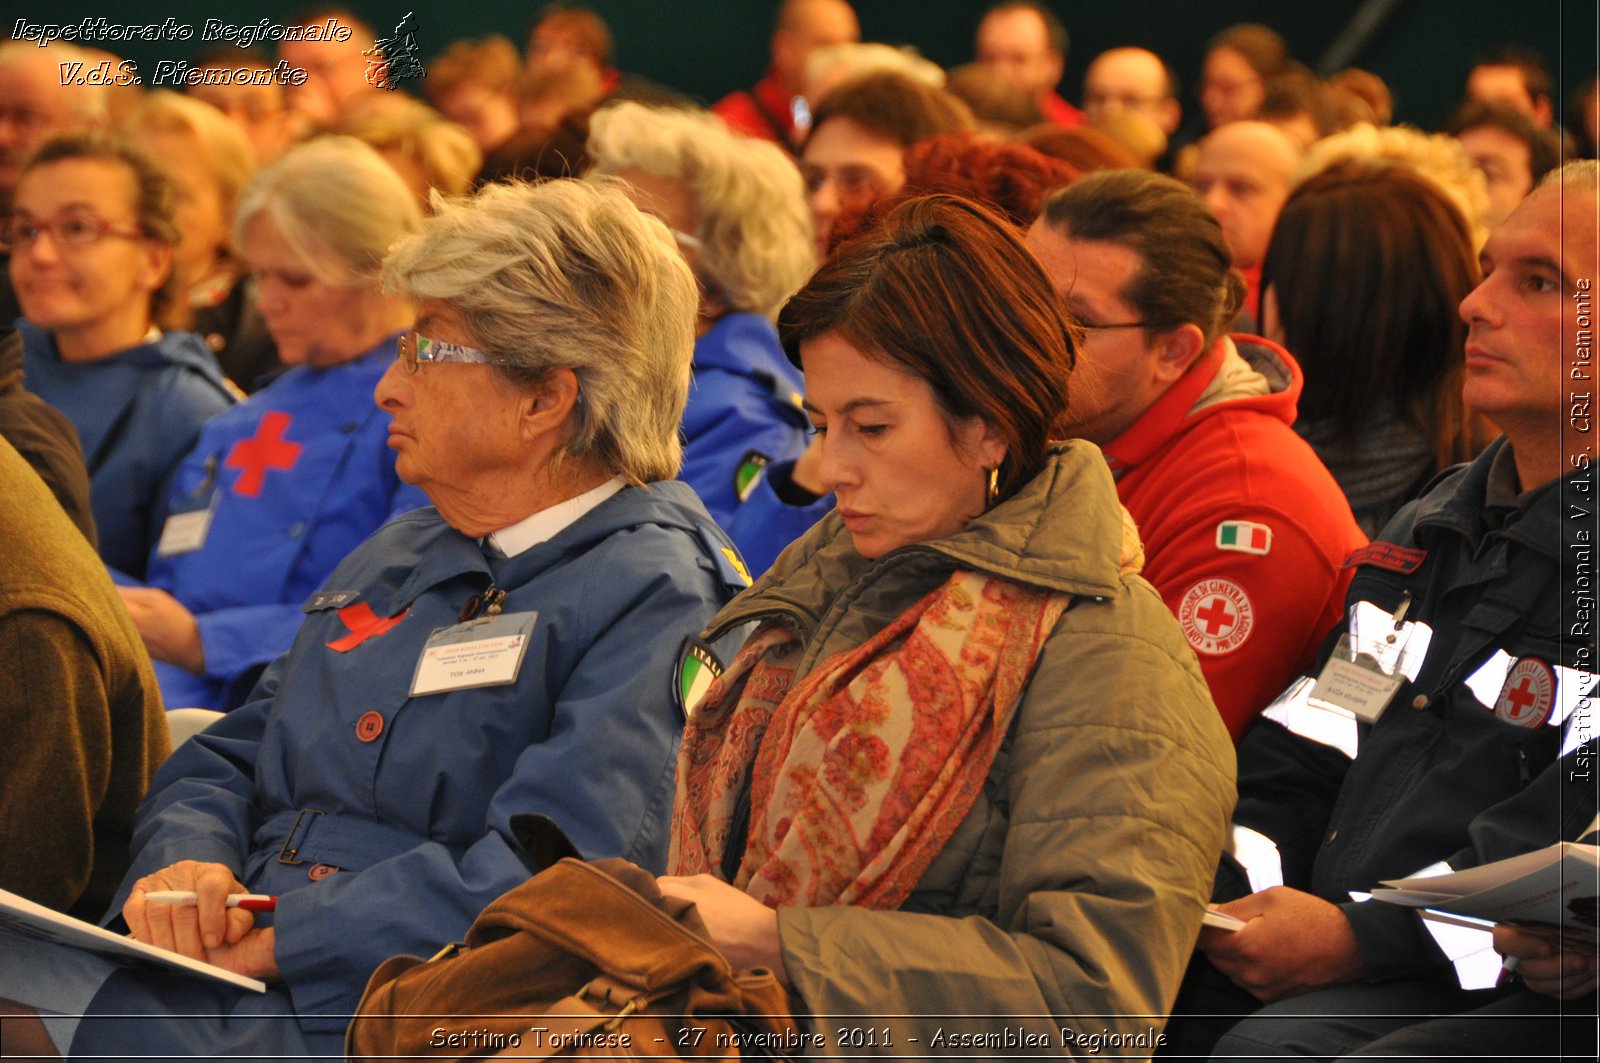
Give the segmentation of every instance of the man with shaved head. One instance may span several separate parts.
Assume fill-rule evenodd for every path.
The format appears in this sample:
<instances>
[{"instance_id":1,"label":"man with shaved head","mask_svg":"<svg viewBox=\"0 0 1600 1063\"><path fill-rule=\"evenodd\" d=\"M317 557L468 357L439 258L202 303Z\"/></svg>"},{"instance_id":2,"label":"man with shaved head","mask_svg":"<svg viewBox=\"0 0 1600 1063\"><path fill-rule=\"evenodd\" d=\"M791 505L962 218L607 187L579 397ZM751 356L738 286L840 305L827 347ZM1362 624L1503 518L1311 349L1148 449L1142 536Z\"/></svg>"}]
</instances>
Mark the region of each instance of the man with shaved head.
<instances>
[{"instance_id":1,"label":"man with shaved head","mask_svg":"<svg viewBox=\"0 0 1600 1063\"><path fill-rule=\"evenodd\" d=\"M771 40L771 62L766 77L750 90L731 93L710 108L740 133L777 142L792 151L797 141L793 102L805 92L806 61L814 49L858 41L860 36L856 14L847 0L786 0L779 7Z\"/></svg>"},{"instance_id":2,"label":"man with shaved head","mask_svg":"<svg viewBox=\"0 0 1600 1063\"><path fill-rule=\"evenodd\" d=\"M1164 62L1157 54L1142 48L1120 46L1101 53L1090 64L1084 78L1084 113L1090 124L1098 124L1114 115L1129 113L1147 117L1169 138L1178 129L1181 118L1181 107L1176 97L1174 77Z\"/></svg>"},{"instance_id":3,"label":"man with shaved head","mask_svg":"<svg viewBox=\"0 0 1600 1063\"><path fill-rule=\"evenodd\" d=\"M1279 127L1253 120L1233 122L1219 127L1199 142L1198 160L1191 182L1220 223L1234 263L1246 280L1248 291L1246 307L1255 307L1259 286L1260 267L1280 211L1291 190L1292 176L1302 154L1298 147Z\"/></svg>"}]
</instances>

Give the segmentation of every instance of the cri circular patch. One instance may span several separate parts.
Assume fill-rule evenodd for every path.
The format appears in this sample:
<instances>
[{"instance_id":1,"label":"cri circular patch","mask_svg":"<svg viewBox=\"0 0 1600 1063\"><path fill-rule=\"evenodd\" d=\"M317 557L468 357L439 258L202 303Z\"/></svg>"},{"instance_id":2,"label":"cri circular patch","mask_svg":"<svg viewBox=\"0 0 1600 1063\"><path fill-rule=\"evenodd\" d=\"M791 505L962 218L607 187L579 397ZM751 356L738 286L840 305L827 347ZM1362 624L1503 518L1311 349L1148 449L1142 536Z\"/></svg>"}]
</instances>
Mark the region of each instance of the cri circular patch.
<instances>
[{"instance_id":1,"label":"cri circular patch","mask_svg":"<svg viewBox=\"0 0 1600 1063\"><path fill-rule=\"evenodd\" d=\"M1534 657L1523 657L1512 666L1493 708L1495 718L1522 727L1535 728L1544 724L1551 712L1554 703L1556 680L1553 669L1546 663Z\"/></svg>"},{"instance_id":2,"label":"cri circular patch","mask_svg":"<svg viewBox=\"0 0 1600 1063\"><path fill-rule=\"evenodd\" d=\"M1188 642L1199 653L1210 655L1225 655L1237 649L1248 639L1254 624L1254 610L1248 595L1238 584L1226 579L1214 578L1199 581L1185 593L1179 604L1177 616Z\"/></svg>"}]
</instances>

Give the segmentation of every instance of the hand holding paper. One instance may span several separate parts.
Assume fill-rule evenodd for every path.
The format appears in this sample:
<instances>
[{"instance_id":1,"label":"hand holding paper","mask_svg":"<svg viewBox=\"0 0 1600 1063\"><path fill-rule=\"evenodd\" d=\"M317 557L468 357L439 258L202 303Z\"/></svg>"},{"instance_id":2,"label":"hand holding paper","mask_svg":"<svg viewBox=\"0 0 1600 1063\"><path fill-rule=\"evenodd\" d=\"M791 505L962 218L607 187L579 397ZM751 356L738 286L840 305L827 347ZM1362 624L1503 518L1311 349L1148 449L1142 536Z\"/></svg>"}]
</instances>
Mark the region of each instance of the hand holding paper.
<instances>
[{"instance_id":1,"label":"hand holding paper","mask_svg":"<svg viewBox=\"0 0 1600 1063\"><path fill-rule=\"evenodd\" d=\"M1531 990L1560 999L1576 999L1593 993L1597 984L1597 945L1564 938L1550 931L1525 927L1499 926L1493 930L1495 950L1507 958L1506 967L1514 971Z\"/></svg>"}]
</instances>

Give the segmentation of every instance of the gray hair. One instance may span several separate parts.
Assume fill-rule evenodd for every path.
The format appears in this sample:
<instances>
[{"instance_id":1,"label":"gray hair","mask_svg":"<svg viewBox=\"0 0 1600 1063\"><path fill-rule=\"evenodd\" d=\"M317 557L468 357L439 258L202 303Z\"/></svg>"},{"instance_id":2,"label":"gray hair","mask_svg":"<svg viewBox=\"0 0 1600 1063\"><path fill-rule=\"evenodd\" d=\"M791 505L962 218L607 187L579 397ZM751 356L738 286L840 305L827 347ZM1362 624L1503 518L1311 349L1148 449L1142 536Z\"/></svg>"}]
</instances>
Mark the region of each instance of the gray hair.
<instances>
[{"instance_id":1,"label":"gray hair","mask_svg":"<svg viewBox=\"0 0 1600 1063\"><path fill-rule=\"evenodd\" d=\"M346 284L376 281L384 256L396 241L420 230L423 213L415 195L378 153L354 137L323 137L295 147L257 173L240 195L234 219L233 236L238 245L249 221L260 214L270 221L313 273L328 284ZM344 276L329 271L329 259L343 268Z\"/></svg>"},{"instance_id":2,"label":"gray hair","mask_svg":"<svg viewBox=\"0 0 1600 1063\"><path fill-rule=\"evenodd\" d=\"M558 180L538 185L490 184L471 199L449 202L435 196L435 212L418 235L398 243L383 266L383 284L420 300L442 300L456 310L476 344L509 361L498 369L511 383L528 388L558 368L570 369L578 377L581 401L573 408L573 434L558 458L575 457L639 484L675 477L682 458L678 427L687 398L698 301L695 280L664 224L638 211L619 182Z\"/></svg>"},{"instance_id":3,"label":"gray hair","mask_svg":"<svg viewBox=\"0 0 1600 1063\"><path fill-rule=\"evenodd\" d=\"M1546 174L1539 182L1539 187L1549 186L1580 185L1590 189L1600 188L1600 160L1588 159L1581 159L1568 162Z\"/></svg>"},{"instance_id":4,"label":"gray hair","mask_svg":"<svg viewBox=\"0 0 1600 1063\"><path fill-rule=\"evenodd\" d=\"M794 163L776 144L736 135L715 115L623 102L597 111L591 119L588 149L596 174L615 174L631 168L686 185L695 204L695 237L702 243L696 260L707 290L730 310L757 313L773 321L785 300L803 285L816 266L811 218L801 177Z\"/></svg>"}]
</instances>

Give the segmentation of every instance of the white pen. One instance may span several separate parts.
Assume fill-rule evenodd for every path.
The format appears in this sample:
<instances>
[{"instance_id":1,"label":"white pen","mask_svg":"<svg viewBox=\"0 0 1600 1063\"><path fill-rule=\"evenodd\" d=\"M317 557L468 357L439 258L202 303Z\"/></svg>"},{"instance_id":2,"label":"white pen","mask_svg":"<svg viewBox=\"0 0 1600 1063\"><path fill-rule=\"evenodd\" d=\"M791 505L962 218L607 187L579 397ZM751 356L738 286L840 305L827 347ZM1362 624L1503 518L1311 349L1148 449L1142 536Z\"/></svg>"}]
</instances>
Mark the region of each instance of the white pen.
<instances>
[{"instance_id":1,"label":"white pen","mask_svg":"<svg viewBox=\"0 0 1600 1063\"><path fill-rule=\"evenodd\" d=\"M229 908L237 908L257 912L270 912L275 910L276 896L244 893L228 895L224 905ZM193 891L153 891L145 894L145 900L150 903L184 906L196 906L198 902L198 894Z\"/></svg>"}]
</instances>

